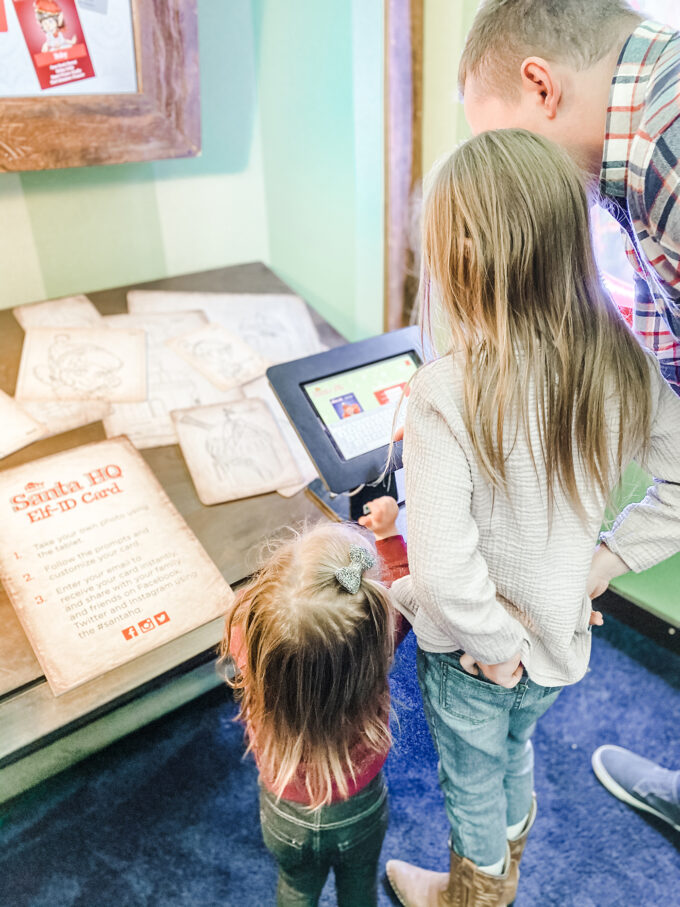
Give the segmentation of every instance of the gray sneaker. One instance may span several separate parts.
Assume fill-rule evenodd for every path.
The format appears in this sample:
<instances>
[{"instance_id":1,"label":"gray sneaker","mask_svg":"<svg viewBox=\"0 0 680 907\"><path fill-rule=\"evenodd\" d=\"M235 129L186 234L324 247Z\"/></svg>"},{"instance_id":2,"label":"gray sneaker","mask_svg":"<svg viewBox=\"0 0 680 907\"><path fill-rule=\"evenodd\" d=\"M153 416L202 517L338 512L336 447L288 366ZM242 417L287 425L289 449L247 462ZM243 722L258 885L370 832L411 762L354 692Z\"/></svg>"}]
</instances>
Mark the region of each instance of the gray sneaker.
<instances>
[{"instance_id":1,"label":"gray sneaker","mask_svg":"<svg viewBox=\"0 0 680 907\"><path fill-rule=\"evenodd\" d=\"M680 832L680 771L673 771L663 768L652 761L639 756L621 747L612 745L605 745L598 748L592 755L592 767L598 779L610 793L625 803L652 814L668 823Z\"/></svg>"}]
</instances>

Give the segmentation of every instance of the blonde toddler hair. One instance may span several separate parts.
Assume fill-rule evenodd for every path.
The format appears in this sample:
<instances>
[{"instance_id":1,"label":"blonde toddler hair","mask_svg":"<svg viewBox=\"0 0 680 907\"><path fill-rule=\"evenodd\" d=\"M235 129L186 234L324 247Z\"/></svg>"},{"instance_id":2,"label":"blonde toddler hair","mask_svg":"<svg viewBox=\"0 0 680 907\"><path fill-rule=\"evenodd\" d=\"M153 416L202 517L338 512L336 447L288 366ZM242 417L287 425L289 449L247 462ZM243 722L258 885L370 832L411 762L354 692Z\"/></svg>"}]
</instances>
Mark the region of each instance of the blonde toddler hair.
<instances>
[{"instance_id":1,"label":"blonde toddler hair","mask_svg":"<svg viewBox=\"0 0 680 907\"><path fill-rule=\"evenodd\" d=\"M380 582L378 565L363 575L358 592L352 595L339 584L335 571L350 564L350 546L357 543L370 550L373 546L367 534L346 524L320 525L280 545L250 582L240 590L227 620L221 654L229 653L234 627L241 627L245 641L246 661L244 669L231 683L241 701L239 717L246 725L250 746L256 752L259 769L276 795L280 796L302 768L312 809L331 802L335 787L342 797L348 796L347 777L356 777L350 751L358 741L377 753L386 751L390 746L388 673L393 655L394 613L386 588Z\"/></svg>"}]
</instances>

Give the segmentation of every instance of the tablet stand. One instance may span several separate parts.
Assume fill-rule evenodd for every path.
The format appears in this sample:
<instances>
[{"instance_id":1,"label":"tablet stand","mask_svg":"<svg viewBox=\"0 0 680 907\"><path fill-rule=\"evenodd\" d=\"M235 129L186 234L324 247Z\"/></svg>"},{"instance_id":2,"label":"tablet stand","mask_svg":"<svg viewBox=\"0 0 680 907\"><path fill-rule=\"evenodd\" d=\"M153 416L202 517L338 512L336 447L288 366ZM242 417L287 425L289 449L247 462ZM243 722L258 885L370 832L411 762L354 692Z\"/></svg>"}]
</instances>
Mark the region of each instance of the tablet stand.
<instances>
[{"instance_id":1,"label":"tablet stand","mask_svg":"<svg viewBox=\"0 0 680 907\"><path fill-rule=\"evenodd\" d=\"M349 500L350 504L350 520L357 521L364 513L364 506L379 497L388 495L398 500L396 477L394 473L388 473L382 481L376 484L368 484L362 487L361 490L350 496Z\"/></svg>"}]
</instances>

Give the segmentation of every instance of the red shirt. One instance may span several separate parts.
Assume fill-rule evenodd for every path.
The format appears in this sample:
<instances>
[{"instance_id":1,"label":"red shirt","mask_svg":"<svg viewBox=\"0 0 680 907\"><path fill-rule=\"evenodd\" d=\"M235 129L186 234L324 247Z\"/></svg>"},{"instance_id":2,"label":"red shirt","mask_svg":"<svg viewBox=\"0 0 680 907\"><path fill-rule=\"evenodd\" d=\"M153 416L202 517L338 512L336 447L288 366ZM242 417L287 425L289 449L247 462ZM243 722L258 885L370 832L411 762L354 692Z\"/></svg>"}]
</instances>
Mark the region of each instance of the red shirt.
<instances>
[{"instance_id":1,"label":"red shirt","mask_svg":"<svg viewBox=\"0 0 680 907\"><path fill-rule=\"evenodd\" d=\"M385 762L389 749L378 753L361 740L350 749L350 756L355 775L355 780L347 776L348 793L350 797L359 792L377 776ZM409 573L406 545L402 536L398 535L377 541L376 546L382 563L383 571L382 579L388 587L397 579ZM282 795L283 799L309 805L309 798L305 785L305 768L303 763L298 769L295 779L286 787ZM231 653L239 669L243 671L246 665L246 656L243 635L240 627L236 626L232 629ZM395 650L409 632L410 625L402 615L395 611L396 620L395 629ZM333 785L333 802L344 799ZM269 781L260 770L262 782L267 789L272 790ZM257 762L257 741L253 741L253 750Z\"/></svg>"}]
</instances>

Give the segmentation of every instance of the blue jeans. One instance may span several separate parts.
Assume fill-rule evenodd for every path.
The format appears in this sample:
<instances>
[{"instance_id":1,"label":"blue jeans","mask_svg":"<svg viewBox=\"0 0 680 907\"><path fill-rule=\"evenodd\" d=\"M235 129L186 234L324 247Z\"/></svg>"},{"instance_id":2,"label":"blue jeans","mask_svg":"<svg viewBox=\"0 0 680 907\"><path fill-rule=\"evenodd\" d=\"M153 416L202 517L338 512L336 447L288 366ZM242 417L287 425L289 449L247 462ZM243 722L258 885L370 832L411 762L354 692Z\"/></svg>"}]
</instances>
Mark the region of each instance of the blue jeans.
<instances>
[{"instance_id":1,"label":"blue jeans","mask_svg":"<svg viewBox=\"0 0 680 907\"><path fill-rule=\"evenodd\" d=\"M313 811L301 804L278 800L261 786L260 793L260 815L264 843L279 865L277 907L316 905L330 870L334 869L338 904L344 907L374 907L377 903L377 867L388 820L387 789L381 772L366 787L350 798Z\"/></svg>"},{"instance_id":2,"label":"blue jeans","mask_svg":"<svg viewBox=\"0 0 680 907\"><path fill-rule=\"evenodd\" d=\"M425 652L419 648L417 654L418 677L423 699L425 713L439 759L439 779L451 828L450 846L458 854L481 866L491 865L502 859L506 852L506 826L520 822L529 813L533 787L533 749L530 739L538 719L558 697L561 687L543 687L530 680L525 672L519 684L513 690L498 686L481 675L469 675L459 664L461 652L441 654Z\"/></svg>"}]
</instances>

